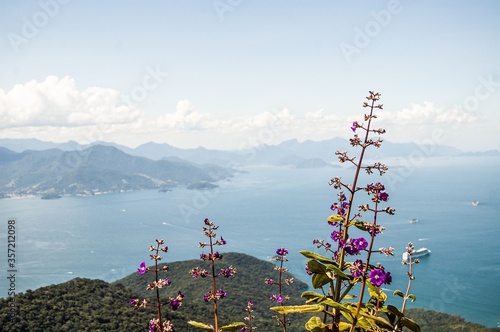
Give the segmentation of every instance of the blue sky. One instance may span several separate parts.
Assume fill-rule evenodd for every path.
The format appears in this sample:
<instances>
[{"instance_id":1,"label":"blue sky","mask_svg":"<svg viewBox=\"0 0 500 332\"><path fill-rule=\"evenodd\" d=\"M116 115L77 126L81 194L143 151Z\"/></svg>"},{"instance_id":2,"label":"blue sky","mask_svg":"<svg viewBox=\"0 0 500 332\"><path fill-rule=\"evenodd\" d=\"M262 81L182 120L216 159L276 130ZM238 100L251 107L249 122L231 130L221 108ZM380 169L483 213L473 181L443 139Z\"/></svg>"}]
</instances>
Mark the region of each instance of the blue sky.
<instances>
[{"instance_id":1,"label":"blue sky","mask_svg":"<svg viewBox=\"0 0 500 332\"><path fill-rule=\"evenodd\" d=\"M286 139L317 140L349 136L352 121L361 119L364 109L360 107L369 89L381 92L384 106L376 125L387 129L386 140L394 142L422 142L449 145L468 151L500 149L500 20L500 3L496 1L272 1L254 0L164 1L117 1L40 0L36 1L0 1L0 138L34 138L58 142L74 140L84 144L99 140L115 142L133 147L151 141L187 148L201 146L220 149L237 149L259 144L277 144Z\"/></svg>"}]
</instances>

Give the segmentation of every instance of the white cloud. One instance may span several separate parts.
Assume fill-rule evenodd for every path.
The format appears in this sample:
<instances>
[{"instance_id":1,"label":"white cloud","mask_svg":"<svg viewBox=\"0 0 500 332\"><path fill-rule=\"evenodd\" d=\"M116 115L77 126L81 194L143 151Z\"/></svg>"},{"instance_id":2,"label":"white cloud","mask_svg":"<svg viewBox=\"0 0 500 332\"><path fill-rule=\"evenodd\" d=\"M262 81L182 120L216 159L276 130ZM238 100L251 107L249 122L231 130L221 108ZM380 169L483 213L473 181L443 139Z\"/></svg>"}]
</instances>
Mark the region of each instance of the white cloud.
<instances>
[{"instance_id":1,"label":"white cloud","mask_svg":"<svg viewBox=\"0 0 500 332\"><path fill-rule=\"evenodd\" d=\"M23 84L17 84L11 90L6 92L0 89L0 128L18 127L57 126L84 126L100 124L116 124L129 123L138 119L141 115L140 110L117 104L119 92L113 89L98 87L90 87L81 91L77 89L74 79L67 77L59 78L55 76L48 76L42 83L33 80Z\"/></svg>"},{"instance_id":2,"label":"white cloud","mask_svg":"<svg viewBox=\"0 0 500 332\"><path fill-rule=\"evenodd\" d=\"M166 113L155 121L156 125L158 129L194 130L201 130L217 126L218 120L214 119L209 113L203 113L196 111L194 106L188 99L177 101L176 111L172 113Z\"/></svg>"},{"instance_id":3,"label":"white cloud","mask_svg":"<svg viewBox=\"0 0 500 332\"><path fill-rule=\"evenodd\" d=\"M468 123L476 121L476 117L466 112L454 109L448 110L442 107L438 107L431 102L425 102L422 104L413 104L410 108L406 108L400 111L393 112L384 110L378 113L379 119L387 123L392 124L405 125L434 124L457 123Z\"/></svg>"},{"instance_id":4,"label":"white cloud","mask_svg":"<svg viewBox=\"0 0 500 332\"><path fill-rule=\"evenodd\" d=\"M237 112L233 115L209 113L199 109L188 99L178 100L175 110L154 118L146 116L146 111L120 102L121 96L118 90L100 87L91 87L79 91L73 78L49 76L42 82L31 81L16 85L9 91L0 90L0 138L36 138L48 141L61 142L74 140L85 144L100 140L135 146L149 141L164 142L181 147L191 147L204 146L208 148L233 149L264 144L277 144L284 140L295 138L299 140L323 140L335 137L351 137L350 126L353 120L361 121L362 114L342 116L335 110L316 109L302 114L294 114L287 108L244 115ZM461 133L466 130L475 130L480 121L474 115L460 110L437 107L431 102L423 102L398 111L377 111L378 119L376 125L388 130L385 139L396 142L425 140L432 136L437 130L444 133L449 140L459 141Z\"/></svg>"}]
</instances>

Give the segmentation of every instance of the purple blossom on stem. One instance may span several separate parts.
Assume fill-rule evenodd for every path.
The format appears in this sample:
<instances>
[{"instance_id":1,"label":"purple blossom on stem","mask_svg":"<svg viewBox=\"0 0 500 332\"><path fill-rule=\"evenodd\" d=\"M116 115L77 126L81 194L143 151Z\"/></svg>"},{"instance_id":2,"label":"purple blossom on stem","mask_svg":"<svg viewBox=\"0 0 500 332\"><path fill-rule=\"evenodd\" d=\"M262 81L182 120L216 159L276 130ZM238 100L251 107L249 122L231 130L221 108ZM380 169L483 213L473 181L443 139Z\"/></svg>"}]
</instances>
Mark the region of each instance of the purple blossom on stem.
<instances>
[{"instance_id":1,"label":"purple blossom on stem","mask_svg":"<svg viewBox=\"0 0 500 332\"><path fill-rule=\"evenodd\" d=\"M342 237L341 233L338 231L333 231L330 236L333 241L338 242Z\"/></svg>"},{"instance_id":2,"label":"purple blossom on stem","mask_svg":"<svg viewBox=\"0 0 500 332\"><path fill-rule=\"evenodd\" d=\"M390 284L392 281L392 277L389 271L386 273L383 267L379 267L381 268L374 269L370 271L370 282L374 285L378 287L379 287L383 284Z\"/></svg>"},{"instance_id":3,"label":"purple blossom on stem","mask_svg":"<svg viewBox=\"0 0 500 332\"><path fill-rule=\"evenodd\" d=\"M219 289L217 292L217 296L218 298L222 298L227 297L227 293L222 289Z\"/></svg>"},{"instance_id":4,"label":"purple blossom on stem","mask_svg":"<svg viewBox=\"0 0 500 332\"><path fill-rule=\"evenodd\" d=\"M352 240L352 245L359 251L365 250L367 248L368 244L367 240L362 237L355 239Z\"/></svg>"},{"instance_id":5,"label":"purple blossom on stem","mask_svg":"<svg viewBox=\"0 0 500 332\"><path fill-rule=\"evenodd\" d=\"M280 248L276 250L276 254L280 255L281 256L286 256L288 254L288 250L284 248Z\"/></svg>"},{"instance_id":6,"label":"purple blossom on stem","mask_svg":"<svg viewBox=\"0 0 500 332\"><path fill-rule=\"evenodd\" d=\"M364 265L362 261L358 259L351 265L349 269L352 275L356 278L360 278L363 274L363 269Z\"/></svg>"},{"instance_id":7,"label":"purple blossom on stem","mask_svg":"<svg viewBox=\"0 0 500 332\"><path fill-rule=\"evenodd\" d=\"M273 294L270 299L270 300L275 301L277 301L279 303L283 303L284 299L282 298L281 294Z\"/></svg>"},{"instance_id":8,"label":"purple blossom on stem","mask_svg":"<svg viewBox=\"0 0 500 332\"><path fill-rule=\"evenodd\" d=\"M144 261L140 263L140 266L138 270L138 273L142 275L143 274L147 272L147 269L145 261Z\"/></svg>"},{"instance_id":9,"label":"purple blossom on stem","mask_svg":"<svg viewBox=\"0 0 500 332\"><path fill-rule=\"evenodd\" d=\"M305 270L306 274L311 275L313 274L308 267L306 263Z\"/></svg>"},{"instance_id":10,"label":"purple blossom on stem","mask_svg":"<svg viewBox=\"0 0 500 332\"><path fill-rule=\"evenodd\" d=\"M381 201L387 202L389 199L389 194L388 196L387 192L380 192L378 196Z\"/></svg>"},{"instance_id":11,"label":"purple blossom on stem","mask_svg":"<svg viewBox=\"0 0 500 332\"><path fill-rule=\"evenodd\" d=\"M180 291L179 290L177 297L174 299L170 299L170 305L171 309L175 311L176 310L182 305L182 301L184 297L184 294Z\"/></svg>"}]
</instances>

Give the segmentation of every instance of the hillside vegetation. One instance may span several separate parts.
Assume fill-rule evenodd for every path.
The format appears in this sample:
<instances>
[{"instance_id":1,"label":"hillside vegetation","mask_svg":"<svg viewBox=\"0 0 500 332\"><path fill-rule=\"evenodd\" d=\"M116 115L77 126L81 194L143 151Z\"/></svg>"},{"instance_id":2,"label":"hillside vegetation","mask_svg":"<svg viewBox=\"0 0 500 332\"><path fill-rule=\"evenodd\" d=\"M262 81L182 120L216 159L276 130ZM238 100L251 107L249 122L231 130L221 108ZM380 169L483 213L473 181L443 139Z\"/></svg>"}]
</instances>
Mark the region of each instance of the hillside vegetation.
<instances>
[{"instance_id":1,"label":"hillside vegetation","mask_svg":"<svg viewBox=\"0 0 500 332\"><path fill-rule=\"evenodd\" d=\"M152 275L134 273L113 283L96 280L77 278L61 284L44 287L17 295L15 300L18 311L13 322L11 319L9 305L12 299L0 299L0 331L11 332L71 332L90 331L94 332L127 331L147 331L148 320L156 315L152 308L135 309L129 304L131 298L153 299L153 292L145 290L146 284L152 280ZM221 267L232 265L237 268L236 279L220 279L220 286L228 293L228 297L219 301L222 324L228 324L234 321L243 321L247 299L255 301L255 324L260 332L281 331L272 318L273 312L267 309L274 304L269 299L270 295L278 290L264 283L266 277L276 278L273 264L244 254L234 253L226 253L221 263ZM213 317L211 304L203 302L202 297L209 287L207 279L193 279L187 271L196 266L202 267L204 262L199 259L179 262L168 263L170 270L166 275L173 283L162 291L162 297L175 296L180 289L185 295L183 306L177 311L165 311L167 318L173 322L177 331L201 331L186 324L190 320L196 320L210 324ZM407 315L416 320L424 332L456 331L460 332L485 331L500 331L500 329L488 329L476 324L467 323L461 317L420 309L410 309ZM289 304L303 303L300 295L307 285L297 279L293 285L284 290L291 298ZM292 324L289 331L297 332L306 331L303 326L308 317L304 315L291 316Z\"/></svg>"}]
</instances>

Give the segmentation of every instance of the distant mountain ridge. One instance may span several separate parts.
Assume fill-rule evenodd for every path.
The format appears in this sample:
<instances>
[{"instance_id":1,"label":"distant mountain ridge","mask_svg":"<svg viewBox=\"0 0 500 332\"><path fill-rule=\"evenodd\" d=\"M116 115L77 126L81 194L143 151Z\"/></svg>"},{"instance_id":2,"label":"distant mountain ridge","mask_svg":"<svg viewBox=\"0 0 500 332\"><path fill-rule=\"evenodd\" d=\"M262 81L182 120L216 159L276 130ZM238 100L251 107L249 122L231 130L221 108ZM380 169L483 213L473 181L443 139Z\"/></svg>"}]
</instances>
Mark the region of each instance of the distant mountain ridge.
<instances>
[{"instance_id":1,"label":"distant mountain ridge","mask_svg":"<svg viewBox=\"0 0 500 332\"><path fill-rule=\"evenodd\" d=\"M52 149L39 151L27 150L19 153L0 147L0 193L3 197L33 195L89 195L108 192L117 192L143 189L164 188L170 188L179 185L187 185L206 182L210 183L233 176L234 172L222 167L214 165L200 165L180 160L155 160L130 155L112 146L95 145L81 150L64 151L59 149Z\"/></svg>"},{"instance_id":2,"label":"distant mountain ridge","mask_svg":"<svg viewBox=\"0 0 500 332\"><path fill-rule=\"evenodd\" d=\"M81 145L75 142L57 143L45 142L33 139L0 139L0 146L16 152L22 152L26 150L43 150L55 148L66 151L82 150L95 145L112 146L132 156L143 157L153 160L170 159L174 157L197 164L213 164L226 167L257 165L267 165L301 167L321 167L337 165L336 150L354 152L347 139L340 138L333 138L328 140L318 141L308 140L301 142L295 139L285 141L275 145L261 145L239 151L228 151L207 149L202 147L186 149L178 148L170 145L151 142L143 144L135 148L128 147L114 143L104 142L97 142L86 145ZM384 141L382 149L372 149L368 158L377 160L389 158L408 158L416 153L431 157L478 156L489 156L500 157L500 151L496 150L481 152L464 152L450 146L409 143L395 143Z\"/></svg>"},{"instance_id":3,"label":"distant mountain ridge","mask_svg":"<svg viewBox=\"0 0 500 332\"><path fill-rule=\"evenodd\" d=\"M39 195L48 198L56 198L62 195L89 195L107 192L116 192L155 188L165 191L180 184L195 189L208 189L216 186L214 182L229 178L247 166L260 165L301 168L340 167L335 154L337 150L349 152L352 157L358 154L346 139L334 138L326 141L305 141L289 140L276 145L263 145L240 151L231 151L211 150L200 147L195 149L180 149L167 144L147 143L133 149L113 143L99 142L88 145L81 145L75 142L57 143L45 142L33 139L0 139L0 197ZM416 157L454 157L458 156L471 157L500 157L500 152L496 150L479 153L466 153L454 148L438 145L418 145L414 143L399 143L383 142L383 149L372 149L365 159L390 162L389 166L395 166Z\"/></svg>"}]
</instances>

